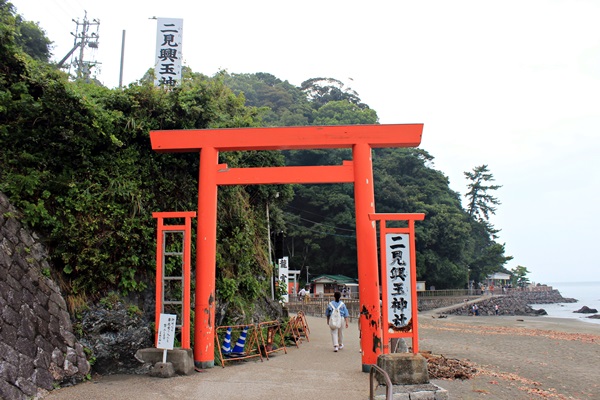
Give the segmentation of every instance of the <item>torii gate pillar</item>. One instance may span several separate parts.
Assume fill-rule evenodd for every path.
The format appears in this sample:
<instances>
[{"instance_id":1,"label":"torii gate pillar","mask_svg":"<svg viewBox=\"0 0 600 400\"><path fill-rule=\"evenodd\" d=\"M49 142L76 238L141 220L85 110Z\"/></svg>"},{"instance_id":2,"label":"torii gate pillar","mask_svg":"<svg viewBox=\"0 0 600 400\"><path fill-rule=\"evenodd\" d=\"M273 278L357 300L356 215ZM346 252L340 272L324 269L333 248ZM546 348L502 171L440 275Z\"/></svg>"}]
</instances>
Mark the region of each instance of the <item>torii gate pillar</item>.
<instances>
[{"instance_id":1,"label":"torii gate pillar","mask_svg":"<svg viewBox=\"0 0 600 400\"><path fill-rule=\"evenodd\" d=\"M198 198L197 240L196 253L196 297L194 336L195 341L194 350L194 358L196 366L200 368L212 368L214 364L215 300L216 260L217 203L216 169L218 164L218 151L212 147L203 147L200 152L200 158Z\"/></svg>"},{"instance_id":2,"label":"torii gate pillar","mask_svg":"<svg viewBox=\"0 0 600 400\"><path fill-rule=\"evenodd\" d=\"M198 211L195 315L194 360L198 368L209 368L214 366L215 301L217 196L218 185L309 183L354 183L355 196L361 337L363 371L368 372L381 352L382 339L377 253L376 224L368 217L375 212L371 149L386 147L415 147L420 144L423 124L390 125L315 126L295 127L214 129L163 131L150 131L152 148L158 152L200 152ZM352 148L353 161L346 161L340 166L313 166L233 168L218 164L218 151L319 149Z\"/></svg>"},{"instance_id":3,"label":"torii gate pillar","mask_svg":"<svg viewBox=\"0 0 600 400\"><path fill-rule=\"evenodd\" d=\"M374 212L374 194L371 146L364 144L355 144L353 148L353 156L355 180L354 181L358 272L360 308L361 338L361 349L367 350L363 354L363 372L370 372L370 365L376 365L378 356L381 352L381 336L378 267L377 266L377 245L376 224L369 219L369 214Z\"/></svg>"}]
</instances>

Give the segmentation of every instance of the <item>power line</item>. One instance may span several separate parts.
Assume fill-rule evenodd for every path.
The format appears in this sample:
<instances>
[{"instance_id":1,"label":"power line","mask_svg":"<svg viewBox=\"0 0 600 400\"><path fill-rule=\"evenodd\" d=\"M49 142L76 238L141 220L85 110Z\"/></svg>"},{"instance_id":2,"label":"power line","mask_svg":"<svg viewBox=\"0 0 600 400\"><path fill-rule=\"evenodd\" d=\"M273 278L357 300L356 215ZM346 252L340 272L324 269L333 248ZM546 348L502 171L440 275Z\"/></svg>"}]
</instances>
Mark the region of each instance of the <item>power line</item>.
<instances>
[{"instance_id":1,"label":"power line","mask_svg":"<svg viewBox=\"0 0 600 400\"><path fill-rule=\"evenodd\" d=\"M316 224L334 228L334 229L346 231L351 232L355 232L355 230L354 229L342 228L329 225L314 221L307 219L301 217L286 211L281 210L286 214L291 215L296 217L302 220L310 222ZM316 213L297 208L292 206L287 205L284 207L293 209L300 212L308 214L312 214L321 218L325 218L323 216Z\"/></svg>"},{"instance_id":2,"label":"power line","mask_svg":"<svg viewBox=\"0 0 600 400\"><path fill-rule=\"evenodd\" d=\"M286 204L285 207L288 208L294 209L294 210L309 214L311 214L323 218L323 216L314 212L308 211L294 207L288 204Z\"/></svg>"},{"instance_id":3,"label":"power line","mask_svg":"<svg viewBox=\"0 0 600 400\"><path fill-rule=\"evenodd\" d=\"M328 236L333 236L349 238L356 238L356 236L354 235L341 235L333 233L326 232L315 230L317 229L313 229L300 225L299 225L289 222L286 221L286 224L298 227L305 229L309 231L315 232Z\"/></svg>"},{"instance_id":4,"label":"power line","mask_svg":"<svg viewBox=\"0 0 600 400\"><path fill-rule=\"evenodd\" d=\"M46 8L48 9L47 11L54 15L54 18L58 20L60 20L61 19L56 16L55 12L57 9L58 7L66 17L71 18L70 16L71 14L65 10L59 2L55 0L50 0L57 6L55 7L50 7Z\"/></svg>"},{"instance_id":5,"label":"power line","mask_svg":"<svg viewBox=\"0 0 600 400\"><path fill-rule=\"evenodd\" d=\"M290 215L304 221L310 222L314 224L319 225L337 230L352 232L356 232L355 231L354 229L350 229L337 227L333 225L330 225L318 222L303 218L294 214L287 212L284 211L284 214L289 215Z\"/></svg>"}]
</instances>

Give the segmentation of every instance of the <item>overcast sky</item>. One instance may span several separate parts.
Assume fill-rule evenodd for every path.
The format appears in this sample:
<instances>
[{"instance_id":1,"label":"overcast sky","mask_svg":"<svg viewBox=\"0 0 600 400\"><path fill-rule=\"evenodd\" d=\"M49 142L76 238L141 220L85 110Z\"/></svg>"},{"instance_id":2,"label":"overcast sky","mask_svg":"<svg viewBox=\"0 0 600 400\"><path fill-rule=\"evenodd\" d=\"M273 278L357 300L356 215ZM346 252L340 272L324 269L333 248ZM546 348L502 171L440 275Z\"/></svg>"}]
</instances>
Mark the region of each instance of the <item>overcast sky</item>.
<instances>
[{"instance_id":1,"label":"overcast sky","mask_svg":"<svg viewBox=\"0 0 600 400\"><path fill-rule=\"evenodd\" d=\"M398 0L378 1L329 0L279 1L259 0L169 1L11 0L25 19L38 22L55 44L54 59L59 61L73 46L74 19L82 22L85 9L90 20L99 19L100 46L96 53L86 50L87 57L102 62L99 80L109 87L118 87L122 36L125 29L124 85L139 80L155 61L156 21L152 17L183 18L183 62L194 71L212 75L224 68L231 73L268 72L297 86L309 78L328 77L339 79L358 92L361 99L378 113L381 124L424 123L422 147L435 157L435 167L449 177L451 189L463 194L467 191L463 173L485 163L502 188L495 193L502 203L490 221L501 230L499 241L506 244L506 253L515 257L506 267L525 266L532 272L530 277L534 282L600 281L596 228L600 227L599 211L600 178L600 0L416 1Z\"/></svg>"}]
</instances>

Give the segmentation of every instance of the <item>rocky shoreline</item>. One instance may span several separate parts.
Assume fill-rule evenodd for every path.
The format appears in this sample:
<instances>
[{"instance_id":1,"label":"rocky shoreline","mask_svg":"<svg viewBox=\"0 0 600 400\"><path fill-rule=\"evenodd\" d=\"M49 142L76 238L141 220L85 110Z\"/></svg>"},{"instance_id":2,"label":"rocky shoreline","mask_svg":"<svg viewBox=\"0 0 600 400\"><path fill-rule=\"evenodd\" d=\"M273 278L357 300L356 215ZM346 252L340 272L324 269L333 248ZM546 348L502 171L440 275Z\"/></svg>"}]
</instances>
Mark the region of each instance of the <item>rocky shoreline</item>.
<instances>
[{"instance_id":1,"label":"rocky shoreline","mask_svg":"<svg viewBox=\"0 0 600 400\"><path fill-rule=\"evenodd\" d=\"M462 304L456 304L456 298L454 301L455 307L448 307L439 313L443 315L472 315L472 306L477 304L479 315L496 315L496 305L498 308L498 315L530 316L541 315L547 315L546 311L542 309L536 310L529 305L532 304L575 303L576 299L563 297L558 290L546 286L547 290L525 291L513 291L505 295L487 296L474 299L465 299Z\"/></svg>"}]
</instances>

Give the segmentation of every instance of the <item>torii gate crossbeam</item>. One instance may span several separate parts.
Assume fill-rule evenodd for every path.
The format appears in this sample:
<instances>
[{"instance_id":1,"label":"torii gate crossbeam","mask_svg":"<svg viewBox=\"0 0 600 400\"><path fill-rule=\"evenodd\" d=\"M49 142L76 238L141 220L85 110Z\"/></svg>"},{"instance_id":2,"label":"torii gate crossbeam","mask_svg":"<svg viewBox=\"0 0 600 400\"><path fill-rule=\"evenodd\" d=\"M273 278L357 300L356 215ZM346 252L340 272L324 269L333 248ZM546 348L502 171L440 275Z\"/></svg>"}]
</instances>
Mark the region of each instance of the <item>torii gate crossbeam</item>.
<instances>
[{"instance_id":1,"label":"torii gate crossbeam","mask_svg":"<svg viewBox=\"0 0 600 400\"><path fill-rule=\"evenodd\" d=\"M371 149L387 147L417 147L420 143L424 124L396 124L388 125L317 126L295 127L150 131L152 149L158 152L200 152L196 262L195 333L194 360L197 367L204 368L214 367L215 286L217 189L219 185L250 184L319 183L354 182L361 331L361 339L363 371L368 371L371 365L376 364L381 345L378 264L376 225L368 216L375 212ZM229 168L224 164L218 164L218 151L352 148L353 162L346 162L341 166L315 166L297 167Z\"/></svg>"}]
</instances>

